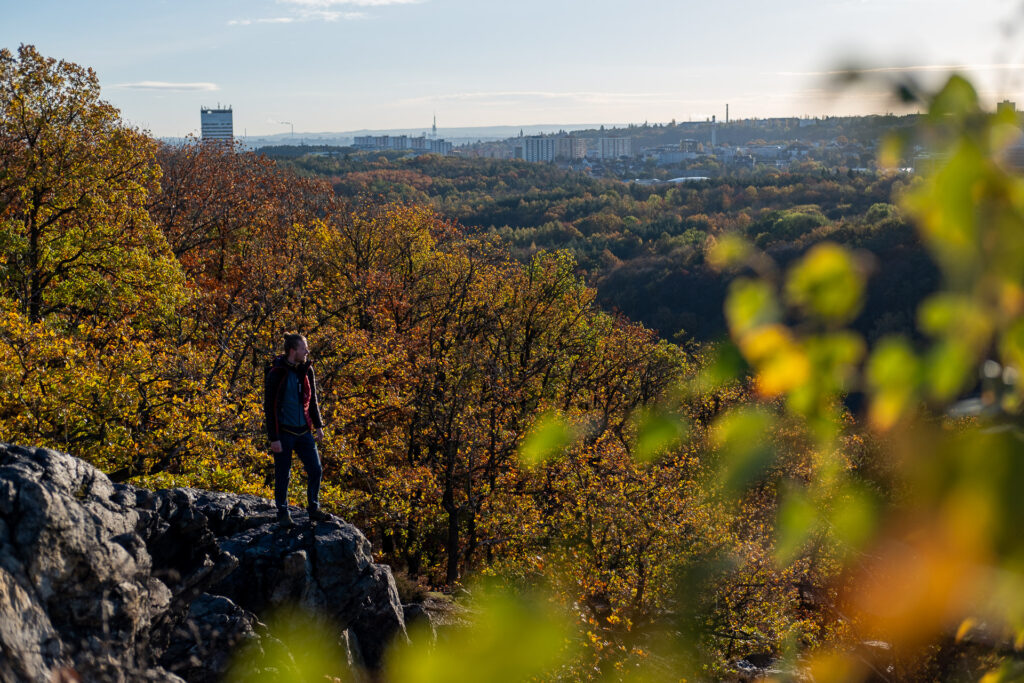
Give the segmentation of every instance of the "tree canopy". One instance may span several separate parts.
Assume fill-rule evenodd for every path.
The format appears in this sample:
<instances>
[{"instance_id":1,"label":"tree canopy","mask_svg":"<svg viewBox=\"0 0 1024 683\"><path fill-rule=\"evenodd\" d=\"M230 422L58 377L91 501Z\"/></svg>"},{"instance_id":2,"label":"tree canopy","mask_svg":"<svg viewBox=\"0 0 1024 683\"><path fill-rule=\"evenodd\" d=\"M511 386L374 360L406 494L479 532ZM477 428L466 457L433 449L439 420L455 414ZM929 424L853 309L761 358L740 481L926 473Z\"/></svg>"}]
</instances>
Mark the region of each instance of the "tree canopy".
<instances>
[{"instance_id":1,"label":"tree canopy","mask_svg":"<svg viewBox=\"0 0 1024 683\"><path fill-rule=\"evenodd\" d=\"M16 57L7 49L0 51L0 165L0 241L4 255L0 283L33 323L54 312L79 321L95 316L116 317L143 310L153 315L166 314L182 296L177 263L171 256L163 235L144 208L148 197L157 190L160 171L155 159L156 143L147 136L123 125L115 108L100 99L100 89L96 74L75 64L43 57L31 46L21 46Z\"/></svg>"}]
</instances>

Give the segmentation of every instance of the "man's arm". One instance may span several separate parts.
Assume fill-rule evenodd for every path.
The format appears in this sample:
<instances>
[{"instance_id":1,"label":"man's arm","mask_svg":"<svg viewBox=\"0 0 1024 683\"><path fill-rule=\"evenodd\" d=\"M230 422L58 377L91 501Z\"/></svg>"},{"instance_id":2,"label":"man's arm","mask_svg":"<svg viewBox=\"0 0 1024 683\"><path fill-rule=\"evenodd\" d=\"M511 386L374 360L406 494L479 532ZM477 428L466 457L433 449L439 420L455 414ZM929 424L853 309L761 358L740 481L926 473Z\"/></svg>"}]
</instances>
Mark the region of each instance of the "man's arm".
<instances>
[{"instance_id":1,"label":"man's arm","mask_svg":"<svg viewBox=\"0 0 1024 683\"><path fill-rule=\"evenodd\" d=\"M321 431L324 425L321 416L318 402L315 375L312 365L310 365L309 370L310 399L309 406L309 416L314 428Z\"/></svg>"}]
</instances>

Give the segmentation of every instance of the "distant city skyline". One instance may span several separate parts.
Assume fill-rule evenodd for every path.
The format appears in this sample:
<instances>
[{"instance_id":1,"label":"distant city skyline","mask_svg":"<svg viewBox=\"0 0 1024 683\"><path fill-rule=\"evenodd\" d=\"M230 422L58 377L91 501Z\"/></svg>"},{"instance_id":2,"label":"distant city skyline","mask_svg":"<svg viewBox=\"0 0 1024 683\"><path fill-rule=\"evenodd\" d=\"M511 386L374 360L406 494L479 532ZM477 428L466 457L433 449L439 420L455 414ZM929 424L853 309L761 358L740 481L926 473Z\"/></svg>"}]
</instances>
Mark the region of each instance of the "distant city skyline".
<instances>
[{"instance_id":1,"label":"distant city skyline","mask_svg":"<svg viewBox=\"0 0 1024 683\"><path fill-rule=\"evenodd\" d=\"M732 119L898 112L878 82L838 96L828 84L840 67L856 64L869 70L872 77L910 76L931 83L952 69L968 73L989 105L1003 99L1024 101L1024 11L1017 0L780 0L770 3L723 0L717 3L635 0L629 4L607 0L522 0L512 6L471 0L101 0L87 3L1 0L0 46L15 50L20 43L34 44L43 54L95 68L103 88L103 97L119 108L125 121L165 138L199 133L201 107L233 106L235 136L371 130L428 130L436 112L440 128L542 124L573 126L575 121L657 122L722 119L728 102Z\"/></svg>"}]
</instances>

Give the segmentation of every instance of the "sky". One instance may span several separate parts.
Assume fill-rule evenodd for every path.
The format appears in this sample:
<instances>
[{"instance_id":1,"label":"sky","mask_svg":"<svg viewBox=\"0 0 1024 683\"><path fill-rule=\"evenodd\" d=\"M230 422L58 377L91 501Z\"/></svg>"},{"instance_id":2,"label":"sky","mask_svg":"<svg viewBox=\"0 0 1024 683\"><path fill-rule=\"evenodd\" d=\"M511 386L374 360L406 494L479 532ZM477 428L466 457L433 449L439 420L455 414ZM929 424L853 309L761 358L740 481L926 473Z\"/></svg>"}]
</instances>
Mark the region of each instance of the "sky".
<instances>
[{"instance_id":1,"label":"sky","mask_svg":"<svg viewBox=\"0 0 1024 683\"><path fill-rule=\"evenodd\" d=\"M198 131L200 106L232 105L236 136L407 128L427 130L436 113L439 128L495 125L631 123L724 119L727 102L731 119L899 112L886 95L885 79L912 77L933 87L952 69L969 74L985 101L1024 100L1024 13L1021 0L640 0L267 0L0 0L0 48L32 44L43 54L94 68L106 99L120 109L123 119L160 137L177 137ZM862 87L837 93L832 71L854 65L871 71Z\"/></svg>"}]
</instances>

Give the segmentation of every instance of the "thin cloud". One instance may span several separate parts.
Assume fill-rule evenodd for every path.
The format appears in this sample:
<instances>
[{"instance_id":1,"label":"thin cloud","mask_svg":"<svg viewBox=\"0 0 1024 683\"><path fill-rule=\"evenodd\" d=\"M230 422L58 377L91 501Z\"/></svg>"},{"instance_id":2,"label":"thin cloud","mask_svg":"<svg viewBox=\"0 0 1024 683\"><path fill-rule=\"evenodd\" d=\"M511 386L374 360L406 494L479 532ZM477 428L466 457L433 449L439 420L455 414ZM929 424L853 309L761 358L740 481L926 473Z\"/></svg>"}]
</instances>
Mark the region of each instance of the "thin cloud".
<instances>
[{"instance_id":1,"label":"thin cloud","mask_svg":"<svg viewBox=\"0 0 1024 683\"><path fill-rule=\"evenodd\" d=\"M284 24L296 22L296 17L274 17L272 18L246 19L227 21L228 25L236 25L245 26L255 24Z\"/></svg>"},{"instance_id":2,"label":"thin cloud","mask_svg":"<svg viewBox=\"0 0 1024 683\"><path fill-rule=\"evenodd\" d=\"M216 91L220 89L217 84L208 82L202 82L180 83L157 81L139 81L141 82L117 84L111 86L116 88L149 90L180 91Z\"/></svg>"},{"instance_id":3,"label":"thin cloud","mask_svg":"<svg viewBox=\"0 0 1024 683\"><path fill-rule=\"evenodd\" d=\"M294 7L294 14L290 16L250 19L241 19L231 20L226 23L230 26L247 26L255 24L287 24L316 21L333 22L341 20L348 21L366 19L368 15L360 11L351 11L345 12L319 8L313 9L311 5L307 7Z\"/></svg>"},{"instance_id":4,"label":"thin cloud","mask_svg":"<svg viewBox=\"0 0 1024 683\"><path fill-rule=\"evenodd\" d=\"M800 72L794 71L776 72L775 75L788 76L833 76L851 74L907 73L916 72L940 72L963 71L996 71L1015 70L1024 68L1024 64L1016 63L1004 63L1000 64L946 64L924 65L896 66L868 68L854 68L823 71L810 71Z\"/></svg>"},{"instance_id":5,"label":"thin cloud","mask_svg":"<svg viewBox=\"0 0 1024 683\"><path fill-rule=\"evenodd\" d=\"M339 6L379 7L386 6L395 5L418 4L425 0L277 0L278 4L295 5L305 7L325 8Z\"/></svg>"},{"instance_id":6,"label":"thin cloud","mask_svg":"<svg viewBox=\"0 0 1024 683\"><path fill-rule=\"evenodd\" d=\"M318 20L332 22L342 20L349 21L365 19L369 16L365 12L357 11L343 12L327 10L303 10L300 14L300 21L313 21Z\"/></svg>"},{"instance_id":7,"label":"thin cloud","mask_svg":"<svg viewBox=\"0 0 1024 683\"><path fill-rule=\"evenodd\" d=\"M690 103L702 101L692 99L678 93L655 93L648 92L634 93L587 91L568 92L564 91L490 91L488 92L471 92L451 93L404 99L400 103L414 105L442 101L470 102L485 105L499 105L530 100L559 101L593 105L636 104L652 103L657 104L686 102Z\"/></svg>"}]
</instances>

